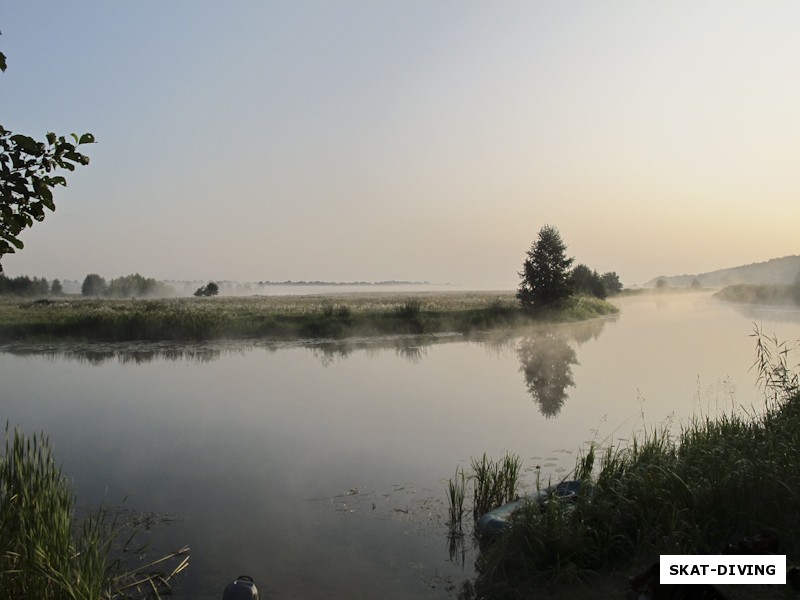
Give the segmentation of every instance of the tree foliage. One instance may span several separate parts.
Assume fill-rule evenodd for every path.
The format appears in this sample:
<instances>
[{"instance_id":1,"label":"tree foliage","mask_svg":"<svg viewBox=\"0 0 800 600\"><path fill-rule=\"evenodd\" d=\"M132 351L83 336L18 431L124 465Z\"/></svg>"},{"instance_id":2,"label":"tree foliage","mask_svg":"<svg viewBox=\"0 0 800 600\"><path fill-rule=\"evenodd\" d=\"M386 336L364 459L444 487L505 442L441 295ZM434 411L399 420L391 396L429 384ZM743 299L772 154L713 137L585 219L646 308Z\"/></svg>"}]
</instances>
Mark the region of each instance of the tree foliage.
<instances>
[{"instance_id":1,"label":"tree foliage","mask_svg":"<svg viewBox=\"0 0 800 600\"><path fill-rule=\"evenodd\" d=\"M596 271L591 269L584 264L579 264L571 271L571 280L574 293L594 296L603 299L608 295L601 276Z\"/></svg>"},{"instance_id":2,"label":"tree foliage","mask_svg":"<svg viewBox=\"0 0 800 600\"><path fill-rule=\"evenodd\" d=\"M25 245L19 238L20 233L37 221L45 219L46 210L54 211L53 190L56 186L66 186L66 178L55 174L59 169L73 171L76 165L88 165L89 158L76 150L78 146L95 142L94 136L88 132L80 136L72 133L70 141L51 132L47 134L43 143L28 136L11 132L0 125L0 262L5 254L13 253ZM5 56L0 53L0 71L6 71Z\"/></svg>"},{"instance_id":3,"label":"tree foliage","mask_svg":"<svg viewBox=\"0 0 800 600\"><path fill-rule=\"evenodd\" d=\"M570 296L572 292L572 284L569 269L574 259L566 256L566 247L556 227L546 225L539 231L537 239L532 245L523 264L523 269L519 274L522 280L517 292L517 297L523 309L529 312L556 305Z\"/></svg>"},{"instance_id":4,"label":"tree foliage","mask_svg":"<svg viewBox=\"0 0 800 600\"><path fill-rule=\"evenodd\" d=\"M219 291L218 285L214 282L209 282L206 286L202 286L195 291L194 296L201 297L209 297L218 295Z\"/></svg>"},{"instance_id":5,"label":"tree foliage","mask_svg":"<svg viewBox=\"0 0 800 600\"><path fill-rule=\"evenodd\" d=\"M595 270L591 269L583 264L579 264L572 270L571 275L574 293L593 296L602 299L621 293L623 286L616 272L607 272L601 275Z\"/></svg>"},{"instance_id":6,"label":"tree foliage","mask_svg":"<svg viewBox=\"0 0 800 600\"><path fill-rule=\"evenodd\" d=\"M95 273L86 275L81 287L81 293L83 296L96 297L105 295L107 288L106 279Z\"/></svg>"},{"instance_id":7,"label":"tree foliage","mask_svg":"<svg viewBox=\"0 0 800 600\"><path fill-rule=\"evenodd\" d=\"M623 289L623 285L621 282L617 273L612 271L604 273L601 277L607 296L613 296L621 293Z\"/></svg>"},{"instance_id":8,"label":"tree foliage","mask_svg":"<svg viewBox=\"0 0 800 600\"><path fill-rule=\"evenodd\" d=\"M47 296L50 291L50 287L46 279L35 277L21 276L10 278L0 274L0 295L9 295L27 297Z\"/></svg>"},{"instance_id":9,"label":"tree foliage","mask_svg":"<svg viewBox=\"0 0 800 600\"><path fill-rule=\"evenodd\" d=\"M132 297L139 297L166 296L171 291L169 287L153 278L146 278L138 273L129 275L113 279L109 282L105 293L107 296L123 298Z\"/></svg>"}]
</instances>

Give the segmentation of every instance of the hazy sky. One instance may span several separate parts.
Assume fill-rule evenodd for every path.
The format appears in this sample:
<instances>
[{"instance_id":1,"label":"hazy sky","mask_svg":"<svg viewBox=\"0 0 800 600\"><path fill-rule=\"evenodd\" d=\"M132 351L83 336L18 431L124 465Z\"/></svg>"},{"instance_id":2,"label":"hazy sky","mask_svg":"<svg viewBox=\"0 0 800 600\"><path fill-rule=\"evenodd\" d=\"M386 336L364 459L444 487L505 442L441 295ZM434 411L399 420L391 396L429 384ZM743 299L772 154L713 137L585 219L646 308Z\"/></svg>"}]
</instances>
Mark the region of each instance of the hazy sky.
<instances>
[{"instance_id":1,"label":"hazy sky","mask_svg":"<svg viewBox=\"0 0 800 600\"><path fill-rule=\"evenodd\" d=\"M93 132L99 143L86 148L92 163L69 176L69 187L56 192L57 211L23 234L25 249L2 260L7 273L78 279L93 271L108 278L135 272L160 279L321 280L414 279L484 287L515 288L524 255L543 224L558 226L572 256L601 272L615 270L627 286L655 276L702 272L800 252L800 3L793 1L486 1L443 0L279 1L0 1L0 46L9 68L0 78L0 122L5 128L42 139L45 133Z\"/></svg>"}]
</instances>

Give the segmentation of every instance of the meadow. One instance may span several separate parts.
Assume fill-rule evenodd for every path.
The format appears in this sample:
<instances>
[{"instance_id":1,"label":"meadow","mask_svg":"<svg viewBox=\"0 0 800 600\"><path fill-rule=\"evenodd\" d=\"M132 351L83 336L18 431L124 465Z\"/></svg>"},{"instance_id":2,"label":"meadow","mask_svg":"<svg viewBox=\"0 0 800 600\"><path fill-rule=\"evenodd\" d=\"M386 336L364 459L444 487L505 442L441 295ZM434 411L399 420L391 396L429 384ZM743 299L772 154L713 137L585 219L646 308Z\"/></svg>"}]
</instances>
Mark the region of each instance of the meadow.
<instances>
[{"instance_id":1,"label":"meadow","mask_svg":"<svg viewBox=\"0 0 800 600\"><path fill-rule=\"evenodd\" d=\"M559 309L540 313L534 318L521 311L512 292L470 292L466 293L421 293L411 294L371 293L342 295L225 297L139 300L64 298L27 301L4 299L0 301L0 342L50 340L54 339L112 341L152 340L189 341L215 339L261 339L340 338L344 337L474 331L521 326L536 321L578 321L617 312L617 307L605 301L581 296L572 299Z\"/></svg>"}]
</instances>

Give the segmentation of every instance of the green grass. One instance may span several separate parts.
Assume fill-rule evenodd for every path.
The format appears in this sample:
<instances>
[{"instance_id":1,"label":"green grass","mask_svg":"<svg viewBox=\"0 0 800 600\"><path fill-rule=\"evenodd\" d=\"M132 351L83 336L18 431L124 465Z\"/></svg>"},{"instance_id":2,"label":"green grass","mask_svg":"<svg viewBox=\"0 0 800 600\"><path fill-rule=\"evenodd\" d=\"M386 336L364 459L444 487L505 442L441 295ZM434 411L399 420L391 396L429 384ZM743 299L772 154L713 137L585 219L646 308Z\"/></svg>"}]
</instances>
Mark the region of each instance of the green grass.
<instances>
[{"instance_id":1,"label":"green grass","mask_svg":"<svg viewBox=\"0 0 800 600\"><path fill-rule=\"evenodd\" d=\"M449 523L450 530L460 530L464 513L464 504L466 496L466 487L467 479L463 469L457 468L454 479L448 480Z\"/></svg>"},{"instance_id":2,"label":"green grass","mask_svg":"<svg viewBox=\"0 0 800 600\"><path fill-rule=\"evenodd\" d=\"M5 453L0 459L0 596L7 598L35 598L43 600L104 600L152 597L169 590L169 579L188 564L187 548L152 563L128 569L125 562L115 558L118 549L118 535L122 530L107 511L99 510L81 522L75 520L75 499L54 460L47 439L42 436L26 437L16 430L11 437L6 429ZM157 566L176 557L181 559L170 573L158 572ZM134 540L132 535L123 546L122 551Z\"/></svg>"},{"instance_id":3,"label":"green grass","mask_svg":"<svg viewBox=\"0 0 800 600\"><path fill-rule=\"evenodd\" d=\"M558 311L544 312L534 320L520 310L512 293L473 293L395 295L391 294L352 294L344 296L262 297L236 298L189 298L156 300L68 299L21 302L8 299L0 300L0 342L50 340L134 341L139 340L189 341L215 339L271 339L275 340L453 332L465 333L500 328L515 328L538 320L561 321L582 320L618 312L612 304L596 299L578 297Z\"/></svg>"},{"instance_id":4,"label":"green grass","mask_svg":"<svg viewBox=\"0 0 800 600\"><path fill-rule=\"evenodd\" d=\"M484 453L480 459L471 458L472 473L469 477L473 484L473 516L476 521L486 513L516 498L519 484L522 465L520 457L514 454L506 454L500 459L496 461L491 459Z\"/></svg>"},{"instance_id":5,"label":"green grass","mask_svg":"<svg viewBox=\"0 0 800 600\"><path fill-rule=\"evenodd\" d=\"M626 445L602 449L593 447L579 459L574 476L591 484L593 492L566 506L554 501L543 507L532 502L515 514L512 527L481 555L476 566L479 575L474 585L479 598L534 598L543 585L599 581L598 576L626 570L657 560L660 554L719 554L728 545L749 536L766 533L775 537L791 563L800 560L800 395L795 374L787 372L787 349L759 336L756 364L767 392L766 408L758 412L730 414L693 419L674 434L659 428Z\"/></svg>"}]
</instances>

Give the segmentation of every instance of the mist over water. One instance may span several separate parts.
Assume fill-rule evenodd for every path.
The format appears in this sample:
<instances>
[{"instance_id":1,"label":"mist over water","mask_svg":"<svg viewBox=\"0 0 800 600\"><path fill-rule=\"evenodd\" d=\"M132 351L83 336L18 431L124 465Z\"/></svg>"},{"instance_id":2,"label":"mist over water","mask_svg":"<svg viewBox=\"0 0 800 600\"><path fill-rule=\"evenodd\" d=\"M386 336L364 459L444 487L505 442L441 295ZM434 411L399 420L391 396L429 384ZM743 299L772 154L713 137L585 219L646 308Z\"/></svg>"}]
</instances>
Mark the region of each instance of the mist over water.
<instances>
[{"instance_id":1,"label":"mist over water","mask_svg":"<svg viewBox=\"0 0 800 600\"><path fill-rule=\"evenodd\" d=\"M471 571L474 552L454 561L447 551L445 481L474 456L517 452L525 462L526 484L531 486L535 467L554 480L569 476L579 450L591 442L606 444L629 440L634 432L660 425L676 427L692 415L764 406L751 366L754 359L753 322L781 340L800 340L800 310L747 308L721 303L706 293L619 298L620 315L590 322L472 336L408 336L309 343L97 344L12 345L0 352L1 401L7 418L28 432L46 431L83 505L93 506L102 501L168 514L178 519L154 530L160 548L192 547L191 565L177 598L218 598L227 581L244 572L254 576L265 597L446 598Z\"/></svg>"}]
</instances>

